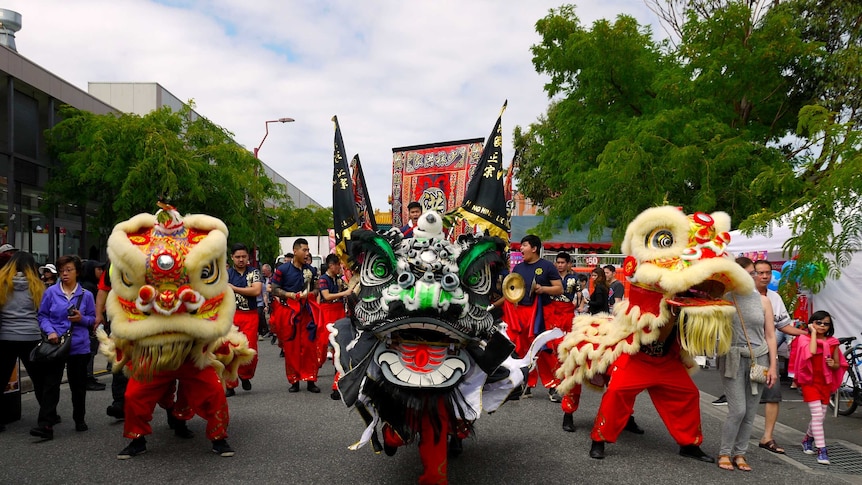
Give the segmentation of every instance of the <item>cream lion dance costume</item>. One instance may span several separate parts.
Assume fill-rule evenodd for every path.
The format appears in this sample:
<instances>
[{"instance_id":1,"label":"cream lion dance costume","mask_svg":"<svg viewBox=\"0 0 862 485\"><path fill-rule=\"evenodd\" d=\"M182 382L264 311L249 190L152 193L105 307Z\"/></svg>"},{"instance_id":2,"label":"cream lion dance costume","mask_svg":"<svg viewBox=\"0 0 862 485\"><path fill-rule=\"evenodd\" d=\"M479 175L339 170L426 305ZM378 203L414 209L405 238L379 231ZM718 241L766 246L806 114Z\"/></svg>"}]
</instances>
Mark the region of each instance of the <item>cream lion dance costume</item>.
<instances>
[{"instance_id":1,"label":"cream lion dance costume","mask_svg":"<svg viewBox=\"0 0 862 485\"><path fill-rule=\"evenodd\" d=\"M734 307L720 297L728 291L753 291L753 280L725 250L729 241L730 217L724 212L709 214L700 212L687 216L678 208L666 206L645 210L628 226L622 246L623 253L628 255L622 267L631 285L629 299L615 305L614 314L575 317L572 331L566 336L558 351L562 365L557 374L562 380L559 391L565 393L579 383L594 385L610 372L610 379L591 432L592 444L590 456L597 459L604 458L604 442L615 442L632 412L636 396L646 389L670 433L680 446L680 455L708 462L715 461L700 449L703 438L700 418L699 393L688 372L696 367L692 357L699 355L724 354L729 350Z\"/></svg>"},{"instance_id":2,"label":"cream lion dance costume","mask_svg":"<svg viewBox=\"0 0 862 485\"><path fill-rule=\"evenodd\" d=\"M235 454L226 441L229 415L224 389L225 379L236 379L237 367L252 360L255 351L249 349L247 339L233 327L234 297L227 284L226 261L227 228L219 219L199 214L182 216L171 206L159 203L161 209L155 214L140 214L116 225L108 241L112 288L105 305L113 331L109 338L100 328L101 351L113 362L114 372L122 369L129 377L125 398L124 436L133 440L118 456L121 460L146 452L146 436L152 432L150 423L156 403L172 409L175 417L189 420L195 413L207 421L206 432L214 451L223 457Z\"/></svg>"}]
</instances>

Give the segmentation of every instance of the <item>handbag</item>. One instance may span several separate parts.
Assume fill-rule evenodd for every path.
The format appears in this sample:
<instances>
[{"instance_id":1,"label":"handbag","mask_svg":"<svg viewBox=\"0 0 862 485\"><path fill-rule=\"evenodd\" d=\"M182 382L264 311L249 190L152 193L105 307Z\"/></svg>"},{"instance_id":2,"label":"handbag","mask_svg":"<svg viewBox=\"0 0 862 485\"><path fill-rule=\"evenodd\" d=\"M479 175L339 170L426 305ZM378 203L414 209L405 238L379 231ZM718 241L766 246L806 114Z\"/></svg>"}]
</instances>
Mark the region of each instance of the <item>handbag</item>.
<instances>
[{"instance_id":1,"label":"handbag","mask_svg":"<svg viewBox=\"0 0 862 485\"><path fill-rule=\"evenodd\" d=\"M71 328L60 336L59 342L55 344L50 342L47 335L43 331L41 341L32 349L29 357L31 362L43 363L47 362L51 362L64 359L69 355L71 348Z\"/></svg>"},{"instance_id":2,"label":"handbag","mask_svg":"<svg viewBox=\"0 0 862 485\"><path fill-rule=\"evenodd\" d=\"M768 373L768 369L767 367L757 363L754 352L747 334L745 323L734 296L734 305L736 308L750 353L750 362L751 362L749 375L750 381L761 384L765 384L767 381Z\"/></svg>"},{"instance_id":3,"label":"handbag","mask_svg":"<svg viewBox=\"0 0 862 485\"><path fill-rule=\"evenodd\" d=\"M55 344L49 341L46 333L42 332L42 337L38 345L32 349L29 357L31 362L43 363L56 361L65 359L69 354L71 349L72 335L72 328L70 324L70 328L59 337L59 342ZM83 292L78 297L75 306L76 309L80 308Z\"/></svg>"}]
</instances>

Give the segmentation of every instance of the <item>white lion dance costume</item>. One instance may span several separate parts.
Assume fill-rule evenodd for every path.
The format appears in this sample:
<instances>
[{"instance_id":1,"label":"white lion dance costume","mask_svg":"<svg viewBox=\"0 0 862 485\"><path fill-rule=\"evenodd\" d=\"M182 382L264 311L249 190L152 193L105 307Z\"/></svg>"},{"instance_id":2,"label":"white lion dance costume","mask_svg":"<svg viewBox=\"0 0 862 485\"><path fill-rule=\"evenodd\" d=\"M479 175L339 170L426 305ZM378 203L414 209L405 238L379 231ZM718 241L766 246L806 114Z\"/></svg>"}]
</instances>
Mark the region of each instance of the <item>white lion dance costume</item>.
<instances>
[{"instance_id":1,"label":"white lion dance costume","mask_svg":"<svg viewBox=\"0 0 862 485\"><path fill-rule=\"evenodd\" d=\"M112 289L105 304L113 332L109 338L100 328L101 351L113 362L114 372L122 368L130 379L126 390L124 436L134 441L117 458L129 458L146 451L144 436L151 433L150 421L156 403L172 409L175 417L189 420L195 413L207 421L206 434L213 443L213 450L223 456L233 456L233 450L226 443L229 414L224 392L224 379L236 379L237 367L253 359L254 351L249 349L247 339L231 325L236 302L226 278L226 248L228 232L223 222L210 216L197 214L183 217L171 206L159 204L163 208L155 214L140 214L116 225L108 241Z\"/></svg>"},{"instance_id":2,"label":"white lion dance costume","mask_svg":"<svg viewBox=\"0 0 862 485\"><path fill-rule=\"evenodd\" d=\"M700 424L699 392L687 372L696 367L692 357L700 355L725 354L729 349L734 307L721 297L727 292L753 291L753 279L724 251L729 241L730 217L724 212L709 214L700 212L687 216L678 208L666 206L646 210L633 220L627 229L621 251L628 255L622 267L631 285L629 298L615 306L614 315L580 316L573 321L573 328L558 349L562 364L557 376L563 380L559 388L563 394L578 383L593 384L609 371L611 376L593 427L591 457L604 458L604 442L613 443L628 421L636 396L646 389L669 431L680 446L680 455L705 461L714 461L699 449L703 439Z\"/></svg>"}]
</instances>

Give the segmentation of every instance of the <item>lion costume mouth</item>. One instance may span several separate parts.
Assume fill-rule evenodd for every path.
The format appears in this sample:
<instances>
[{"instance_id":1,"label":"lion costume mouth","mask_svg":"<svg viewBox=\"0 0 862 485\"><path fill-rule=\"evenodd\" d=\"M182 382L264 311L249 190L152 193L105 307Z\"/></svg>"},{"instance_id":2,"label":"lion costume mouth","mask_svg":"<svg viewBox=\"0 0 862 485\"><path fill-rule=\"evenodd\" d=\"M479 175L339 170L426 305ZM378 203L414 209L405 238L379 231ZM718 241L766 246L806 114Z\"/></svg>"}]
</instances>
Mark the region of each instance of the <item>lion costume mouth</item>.
<instances>
[{"instance_id":1,"label":"lion costume mouth","mask_svg":"<svg viewBox=\"0 0 862 485\"><path fill-rule=\"evenodd\" d=\"M683 307L722 306L727 306L732 304L721 297L727 292L728 288L724 283L714 280L708 280L693 286L684 292L678 293L673 297L667 300L668 305L682 308Z\"/></svg>"},{"instance_id":2,"label":"lion costume mouth","mask_svg":"<svg viewBox=\"0 0 862 485\"><path fill-rule=\"evenodd\" d=\"M374 353L374 360L379 366L386 380L400 386L411 388L435 388L440 389L454 387L468 371L470 367L470 361L463 346L469 337L443 320L430 317L415 317L386 322L373 331L383 342Z\"/></svg>"}]
</instances>

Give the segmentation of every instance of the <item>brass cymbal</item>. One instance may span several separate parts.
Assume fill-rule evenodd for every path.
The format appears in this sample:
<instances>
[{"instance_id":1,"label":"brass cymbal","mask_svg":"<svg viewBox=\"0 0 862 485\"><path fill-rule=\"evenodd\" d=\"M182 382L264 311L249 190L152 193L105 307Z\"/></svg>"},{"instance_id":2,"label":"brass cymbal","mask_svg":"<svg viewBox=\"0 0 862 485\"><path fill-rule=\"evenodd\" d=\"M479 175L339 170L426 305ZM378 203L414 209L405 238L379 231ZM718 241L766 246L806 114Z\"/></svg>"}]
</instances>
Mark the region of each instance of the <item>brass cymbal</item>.
<instances>
[{"instance_id":1,"label":"brass cymbal","mask_svg":"<svg viewBox=\"0 0 862 485\"><path fill-rule=\"evenodd\" d=\"M511 303L519 303L525 295L526 288L525 287L525 282L522 276L516 273L511 273L504 278L502 286L503 297Z\"/></svg>"}]
</instances>

